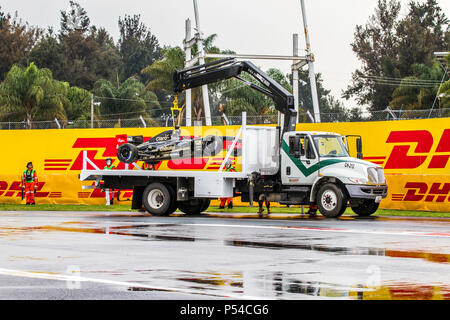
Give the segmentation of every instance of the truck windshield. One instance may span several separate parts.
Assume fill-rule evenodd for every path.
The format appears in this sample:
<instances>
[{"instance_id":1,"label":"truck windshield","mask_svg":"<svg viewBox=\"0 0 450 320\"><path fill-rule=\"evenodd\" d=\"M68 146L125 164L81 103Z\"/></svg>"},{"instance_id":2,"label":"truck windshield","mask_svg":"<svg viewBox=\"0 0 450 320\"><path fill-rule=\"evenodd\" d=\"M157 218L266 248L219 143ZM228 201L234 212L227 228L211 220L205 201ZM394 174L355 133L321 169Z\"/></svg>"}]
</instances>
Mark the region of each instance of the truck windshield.
<instances>
[{"instance_id":1,"label":"truck windshield","mask_svg":"<svg viewBox=\"0 0 450 320\"><path fill-rule=\"evenodd\" d=\"M319 153L320 157L349 157L347 150L340 136L322 135L313 135L314 144Z\"/></svg>"}]
</instances>

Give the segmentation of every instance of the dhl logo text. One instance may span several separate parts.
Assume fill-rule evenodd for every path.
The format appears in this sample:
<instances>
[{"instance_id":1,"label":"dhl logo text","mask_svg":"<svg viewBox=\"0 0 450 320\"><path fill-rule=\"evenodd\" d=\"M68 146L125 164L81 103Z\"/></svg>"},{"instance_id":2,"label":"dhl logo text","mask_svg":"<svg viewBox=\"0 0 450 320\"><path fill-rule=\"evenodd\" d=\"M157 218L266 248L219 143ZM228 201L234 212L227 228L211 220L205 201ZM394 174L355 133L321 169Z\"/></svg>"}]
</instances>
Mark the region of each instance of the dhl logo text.
<instances>
[{"instance_id":1,"label":"dhl logo text","mask_svg":"<svg viewBox=\"0 0 450 320\"><path fill-rule=\"evenodd\" d=\"M0 197L21 197L22 193L21 182L19 181L14 181L10 184L6 181L0 181ZM43 192L42 190L46 184L46 182L38 182L35 194L35 197L40 198L62 198L62 192L57 191L55 192Z\"/></svg>"},{"instance_id":2,"label":"dhl logo text","mask_svg":"<svg viewBox=\"0 0 450 320\"><path fill-rule=\"evenodd\" d=\"M448 165L450 156L450 129L445 129L439 139L437 145L433 151L434 140L433 136L429 131L425 130L399 131L392 131L386 141L387 144L395 144L389 156L387 157L380 156L366 157L364 159L380 165L387 169L415 169L420 167L425 164L428 159L430 160L427 166L428 169L444 169Z\"/></svg>"},{"instance_id":3,"label":"dhl logo text","mask_svg":"<svg viewBox=\"0 0 450 320\"><path fill-rule=\"evenodd\" d=\"M441 203L446 201L450 202L450 183L432 183L430 188L430 185L424 182L407 182L404 187L407 191L406 194L392 194L392 200L397 201L420 202L420 201Z\"/></svg>"}]
</instances>

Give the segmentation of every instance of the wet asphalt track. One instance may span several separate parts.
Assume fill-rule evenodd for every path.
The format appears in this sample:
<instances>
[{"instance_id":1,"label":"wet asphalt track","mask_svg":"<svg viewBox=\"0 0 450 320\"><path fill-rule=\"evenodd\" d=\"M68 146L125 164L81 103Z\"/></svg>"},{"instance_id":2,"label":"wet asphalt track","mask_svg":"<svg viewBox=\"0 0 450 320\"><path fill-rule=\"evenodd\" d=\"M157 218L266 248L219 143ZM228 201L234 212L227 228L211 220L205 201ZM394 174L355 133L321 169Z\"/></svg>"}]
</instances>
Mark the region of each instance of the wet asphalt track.
<instances>
[{"instance_id":1,"label":"wet asphalt track","mask_svg":"<svg viewBox=\"0 0 450 320\"><path fill-rule=\"evenodd\" d=\"M450 299L450 219L392 218L368 218L344 217L338 220L304 216L297 219L278 219L286 216L275 216L270 219L258 219L251 217L232 218L203 216L193 217L152 217L139 214L102 212L0 212L0 299L223 299L227 297L236 299Z\"/></svg>"}]
</instances>

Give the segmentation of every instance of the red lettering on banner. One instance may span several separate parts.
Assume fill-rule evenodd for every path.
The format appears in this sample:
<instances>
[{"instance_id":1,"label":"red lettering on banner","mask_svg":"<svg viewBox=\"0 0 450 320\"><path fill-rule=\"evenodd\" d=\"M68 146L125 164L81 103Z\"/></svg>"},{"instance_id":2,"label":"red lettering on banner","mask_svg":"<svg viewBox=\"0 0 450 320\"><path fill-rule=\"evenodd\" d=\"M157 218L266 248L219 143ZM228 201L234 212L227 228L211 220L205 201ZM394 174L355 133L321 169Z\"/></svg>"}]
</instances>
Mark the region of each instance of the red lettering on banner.
<instances>
[{"instance_id":1,"label":"red lettering on banner","mask_svg":"<svg viewBox=\"0 0 450 320\"><path fill-rule=\"evenodd\" d=\"M417 183L410 182L406 183L405 188L409 189L404 199L404 201L421 201L425 196L428 190L428 185L425 183ZM418 194L416 194L416 189L419 189Z\"/></svg>"},{"instance_id":2,"label":"red lettering on banner","mask_svg":"<svg viewBox=\"0 0 450 320\"><path fill-rule=\"evenodd\" d=\"M4 194L3 193L7 190L8 186L8 183L5 181L0 181L0 196Z\"/></svg>"},{"instance_id":3,"label":"red lettering on banner","mask_svg":"<svg viewBox=\"0 0 450 320\"><path fill-rule=\"evenodd\" d=\"M8 183L5 181L0 181L0 196L11 197L15 195L17 196L15 197L21 197L21 193L20 191L22 190L21 185L21 181L13 181L9 187L8 189ZM46 183L47 182L38 182L36 190L35 197L46 197L51 193L47 192L38 192L43 188Z\"/></svg>"},{"instance_id":4,"label":"red lettering on banner","mask_svg":"<svg viewBox=\"0 0 450 320\"><path fill-rule=\"evenodd\" d=\"M436 202L444 202L446 197L450 191L450 183L447 183L443 184L442 188L440 188L441 184L439 183L433 183L433 184L425 201L430 202L434 201L435 196L438 196Z\"/></svg>"},{"instance_id":5,"label":"red lettering on banner","mask_svg":"<svg viewBox=\"0 0 450 320\"><path fill-rule=\"evenodd\" d=\"M398 194L392 193L392 201L411 201L416 202L424 200L426 202L445 202L447 196L450 203L450 183L432 183L430 189L428 184L423 182L407 182L404 188L410 190L407 190L406 196L403 197L403 194Z\"/></svg>"},{"instance_id":6,"label":"red lettering on banner","mask_svg":"<svg viewBox=\"0 0 450 320\"><path fill-rule=\"evenodd\" d=\"M95 155L96 155L98 151L96 150L87 150L87 156L99 169L103 169L105 165L105 160L103 159L95 159ZM83 151L78 154L78 155L73 164L70 170L82 170L83 164ZM89 169L94 170L90 164L87 164L88 168Z\"/></svg>"},{"instance_id":7,"label":"red lettering on banner","mask_svg":"<svg viewBox=\"0 0 450 320\"><path fill-rule=\"evenodd\" d=\"M101 155L104 157L111 157L116 156L117 149L116 148L116 139L114 138L78 138L74 144L72 148L96 148L101 149L99 148L105 149L104 153Z\"/></svg>"},{"instance_id":8,"label":"red lettering on banner","mask_svg":"<svg viewBox=\"0 0 450 320\"><path fill-rule=\"evenodd\" d=\"M445 168L447 165L450 156L450 129L446 129L443 134L439 143L435 151L437 153L449 153L449 154L445 155L434 155L428 167L429 168Z\"/></svg>"},{"instance_id":9,"label":"red lettering on banner","mask_svg":"<svg viewBox=\"0 0 450 320\"><path fill-rule=\"evenodd\" d=\"M418 143L414 151L416 153L429 153L433 144L433 138L430 132L425 130L419 130L415 131L392 131L386 142L387 143ZM428 155L409 156L407 155L411 146L405 145L395 145L385 166L385 169L413 169L418 167L424 163Z\"/></svg>"},{"instance_id":10,"label":"red lettering on banner","mask_svg":"<svg viewBox=\"0 0 450 320\"><path fill-rule=\"evenodd\" d=\"M13 181L15 182L12 182L10 187L9 190L10 191L21 191L21 182L17 181ZM17 193L16 197L21 197L21 193ZM12 192L11 196L15 195L14 194L14 192ZM8 193L9 195L9 192Z\"/></svg>"}]
</instances>

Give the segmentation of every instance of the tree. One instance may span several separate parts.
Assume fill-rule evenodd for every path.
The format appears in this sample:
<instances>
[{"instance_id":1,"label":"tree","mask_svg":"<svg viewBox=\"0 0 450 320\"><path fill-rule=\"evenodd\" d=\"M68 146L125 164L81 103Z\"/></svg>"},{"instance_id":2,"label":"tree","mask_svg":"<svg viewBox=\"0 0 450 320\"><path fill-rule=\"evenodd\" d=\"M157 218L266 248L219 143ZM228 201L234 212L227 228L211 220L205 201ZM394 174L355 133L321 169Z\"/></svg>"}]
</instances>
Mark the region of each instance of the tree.
<instances>
[{"instance_id":1,"label":"tree","mask_svg":"<svg viewBox=\"0 0 450 320\"><path fill-rule=\"evenodd\" d=\"M138 80L132 77L123 82L119 86L115 86L109 81L103 79L96 82L94 87L93 92L97 100L101 101L100 108L101 119L112 119L142 116L150 120L152 124L155 124L150 115L156 110L161 108L156 96L153 92L146 90L145 86Z\"/></svg>"},{"instance_id":2,"label":"tree","mask_svg":"<svg viewBox=\"0 0 450 320\"><path fill-rule=\"evenodd\" d=\"M111 80L116 78L121 65L120 59L116 50L112 39L104 28L97 29L95 26L89 26L90 21L85 10L80 7L77 3L71 2L71 9L67 12L61 11L61 30L59 36L60 47L66 61L62 64L61 74L58 73L58 78L69 82L74 85L88 90L92 89L95 82L100 79L104 79Z\"/></svg>"},{"instance_id":3,"label":"tree","mask_svg":"<svg viewBox=\"0 0 450 320\"><path fill-rule=\"evenodd\" d=\"M161 92L159 96L162 104L164 104L166 111L171 107L171 98L173 94L174 83L173 82L173 74L175 70L184 68L185 55L183 50L179 47L166 47L162 49L163 58L154 62L142 70L142 74L151 79L146 85L146 89L156 93ZM185 94L179 94L179 105L182 106L185 102ZM167 114L170 112L163 112Z\"/></svg>"},{"instance_id":4,"label":"tree","mask_svg":"<svg viewBox=\"0 0 450 320\"><path fill-rule=\"evenodd\" d=\"M140 78L144 76L141 72L145 67L162 58L162 53L157 39L150 31L140 19L140 15L129 16L127 14L123 19L119 17L118 26L119 24L120 37L118 43L118 50L123 64L123 68L121 76L124 80L132 76L136 76ZM141 79L145 82L151 79Z\"/></svg>"},{"instance_id":5,"label":"tree","mask_svg":"<svg viewBox=\"0 0 450 320\"><path fill-rule=\"evenodd\" d=\"M156 61L142 70L142 73L153 79L147 83L147 89L152 90L160 90L164 91L169 94L172 94L174 85L173 80L173 74L175 70L184 68L185 55L183 50L179 47L166 47L162 49L163 54L163 58Z\"/></svg>"},{"instance_id":6,"label":"tree","mask_svg":"<svg viewBox=\"0 0 450 320\"><path fill-rule=\"evenodd\" d=\"M400 2L395 0L379 0L374 15L370 17L366 26L356 26L355 41L352 45L352 49L362 63L362 67L354 72L352 78L352 83L343 94L344 98L356 97L358 104L363 105L368 105L370 111L374 112L385 109L390 103L400 79L413 76L415 66L422 64L433 67L433 51L446 51L450 42L450 31L448 26L449 22L436 0L428 0L423 3L412 1L408 2L408 14L402 19L399 14L401 7ZM402 96L406 93L403 87ZM398 90L395 96L399 96Z\"/></svg>"},{"instance_id":7,"label":"tree","mask_svg":"<svg viewBox=\"0 0 450 320\"><path fill-rule=\"evenodd\" d=\"M434 62L433 52L437 52L449 50L450 38L449 21L438 5L436 0L427 0L422 3L411 1L408 4L409 14L399 22L396 30L398 38L398 56L400 75L405 76L410 75L414 70L414 65L421 64L432 66Z\"/></svg>"},{"instance_id":8,"label":"tree","mask_svg":"<svg viewBox=\"0 0 450 320\"><path fill-rule=\"evenodd\" d=\"M390 104L391 109L417 110L426 109L430 109L433 104L439 89L440 83L443 77L444 71L436 60L432 67L422 64L416 64L412 66L413 71L413 75L409 77L405 77L400 84L395 90L392 96L392 100Z\"/></svg>"},{"instance_id":9,"label":"tree","mask_svg":"<svg viewBox=\"0 0 450 320\"><path fill-rule=\"evenodd\" d=\"M443 83L442 83L440 87L438 92L439 106L440 109L444 109L442 116L446 117L450 117L450 79ZM445 66L448 71L448 67L450 64L450 54L446 56L445 61Z\"/></svg>"},{"instance_id":10,"label":"tree","mask_svg":"<svg viewBox=\"0 0 450 320\"><path fill-rule=\"evenodd\" d=\"M19 121L26 120L28 128L32 128L32 121L37 120L52 120L56 117L60 120L65 120L67 119L64 107L68 102L66 95L66 91L69 87L68 83L64 83L54 80L50 70L46 69L38 69L32 62L27 68L15 64L8 73L5 80L0 86L0 119L7 121Z\"/></svg>"},{"instance_id":11,"label":"tree","mask_svg":"<svg viewBox=\"0 0 450 320\"><path fill-rule=\"evenodd\" d=\"M344 98L348 99L353 96L360 105L368 105L370 111L384 110L389 103L394 89L390 86L378 83L374 77L397 77L400 75L396 67L397 49L396 43L398 42L396 31L397 22L400 12L401 6L399 1L393 0L379 0L375 10L375 14L370 17L368 22L365 26L357 25L355 33L355 40L351 45L353 50L362 64L362 67L354 72L352 76L352 83L343 94Z\"/></svg>"},{"instance_id":12,"label":"tree","mask_svg":"<svg viewBox=\"0 0 450 320\"><path fill-rule=\"evenodd\" d=\"M66 107L66 112L68 120L89 120L91 111L91 93L87 90L76 87L70 87L67 92L67 97L70 103ZM97 120L99 117L99 113L98 108L94 108L94 116Z\"/></svg>"},{"instance_id":13,"label":"tree","mask_svg":"<svg viewBox=\"0 0 450 320\"><path fill-rule=\"evenodd\" d=\"M82 33L86 33L89 29L90 23L90 19L87 14L86 10L77 3L73 1L69 1L69 11L60 11L61 15L60 25L62 34L66 35L74 31Z\"/></svg>"},{"instance_id":14,"label":"tree","mask_svg":"<svg viewBox=\"0 0 450 320\"><path fill-rule=\"evenodd\" d=\"M62 44L59 42L51 28L49 28L47 32L33 48L26 59L27 66L33 61L39 68L46 68L51 70L53 75L57 79L65 79L65 73L67 69L66 64L69 62L64 54Z\"/></svg>"},{"instance_id":15,"label":"tree","mask_svg":"<svg viewBox=\"0 0 450 320\"><path fill-rule=\"evenodd\" d=\"M321 115L321 122L349 121L350 114L341 101L331 95L331 91L324 87L323 81L321 73L315 74L316 88L319 104L319 108ZM306 113L308 110L312 116L314 112L313 104L309 74L308 70L300 70L299 73L299 122L307 122L309 119ZM356 108L352 113L357 113L361 109ZM290 81L292 81L292 75L289 75Z\"/></svg>"},{"instance_id":16,"label":"tree","mask_svg":"<svg viewBox=\"0 0 450 320\"><path fill-rule=\"evenodd\" d=\"M23 23L18 17L16 12L13 18L10 14L3 13L0 6L0 81L3 80L6 74L14 64L21 62L28 54L42 34L42 30L35 27L30 27L27 23Z\"/></svg>"},{"instance_id":17,"label":"tree","mask_svg":"<svg viewBox=\"0 0 450 320\"><path fill-rule=\"evenodd\" d=\"M261 122L264 116L274 116L278 113L274 107L273 100L265 95L245 85L240 81L233 79L229 79L224 82L225 84L223 88L221 88L221 102L225 107L225 113L229 116L241 116L242 112L246 111L251 123L252 116L256 122ZM267 75L282 85L282 86L289 91L293 91L288 80L285 76L279 69L272 68L267 71ZM261 87L261 84L251 76L247 74L242 74L240 77Z\"/></svg>"},{"instance_id":18,"label":"tree","mask_svg":"<svg viewBox=\"0 0 450 320\"><path fill-rule=\"evenodd\" d=\"M168 102L168 101L173 93L174 82L173 84L173 74L175 70L184 68L185 54L183 50L179 47L166 47L162 49L163 58L156 61L151 65L142 70L142 73L152 79L147 84L147 88L151 90L164 92L163 103ZM192 91L192 101L193 113L197 120L200 120L204 114L204 108L201 88L194 88ZM206 53L221 53L220 49L213 45L214 40L218 37L215 33L203 39L203 46ZM224 84L219 83L209 84L208 87L209 95L213 101L212 106L219 103L218 93ZM181 105L185 104L185 94L179 94L179 104ZM194 55L198 52L195 44L192 50L192 55ZM230 51L222 51L222 53L233 53ZM211 112L213 114L218 111L213 109ZM208 62L215 59L207 59Z\"/></svg>"}]
</instances>

